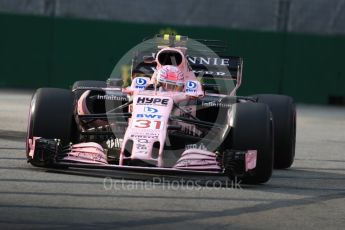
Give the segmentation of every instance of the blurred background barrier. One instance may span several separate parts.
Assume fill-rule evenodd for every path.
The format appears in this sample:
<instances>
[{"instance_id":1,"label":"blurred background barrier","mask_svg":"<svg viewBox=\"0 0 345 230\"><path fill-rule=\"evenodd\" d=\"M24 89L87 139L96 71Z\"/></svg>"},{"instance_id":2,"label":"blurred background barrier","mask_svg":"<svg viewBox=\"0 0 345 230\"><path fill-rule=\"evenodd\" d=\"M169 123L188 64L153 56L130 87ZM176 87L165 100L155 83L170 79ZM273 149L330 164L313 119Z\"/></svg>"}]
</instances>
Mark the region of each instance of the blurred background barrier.
<instances>
[{"instance_id":1,"label":"blurred background barrier","mask_svg":"<svg viewBox=\"0 0 345 230\"><path fill-rule=\"evenodd\" d=\"M168 1L148 0L144 1L106 0L34 0L0 0L0 87L36 88L45 86L58 87L70 87L74 81L84 79L105 79L109 77L114 66L121 56L144 38L162 32L172 31L195 38L220 39L229 42L229 54L243 56L245 60L244 71L244 80L240 94L247 95L257 93L278 93L292 95L297 102L328 104L345 104L345 73L344 69L345 37L345 0L244 0L238 1L232 0L212 1L202 0Z\"/></svg>"}]
</instances>

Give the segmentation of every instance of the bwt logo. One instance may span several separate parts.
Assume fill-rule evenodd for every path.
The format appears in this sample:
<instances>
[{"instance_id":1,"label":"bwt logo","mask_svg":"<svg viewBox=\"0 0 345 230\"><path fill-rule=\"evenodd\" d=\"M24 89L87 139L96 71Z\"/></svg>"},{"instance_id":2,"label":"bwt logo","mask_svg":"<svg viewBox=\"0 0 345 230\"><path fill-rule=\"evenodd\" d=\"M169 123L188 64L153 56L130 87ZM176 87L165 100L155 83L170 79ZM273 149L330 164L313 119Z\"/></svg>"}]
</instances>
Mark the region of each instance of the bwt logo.
<instances>
[{"instance_id":1,"label":"bwt logo","mask_svg":"<svg viewBox=\"0 0 345 230\"><path fill-rule=\"evenodd\" d=\"M150 118L148 119L152 118L151 119L155 118L159 119L163 116L162 115L150 114L137 114L137 116L135 117L140 118Z\"/></svg>"},{"instance_id":2,"label":"bwt logo","mask_svg":"<svg viewBox=\"0 0 345 230\"><path fill-rule=\"evenodd\" d=\"M193 81L188 81L186 85L186 92L196 92L197 87L197 83Z\"/></svg>"},{"instance_id":3,"label":"bwt logo","mask_svg":"<svg viewBox=\"0 0 345 230\"><path fill-rule=\"evenodd\" d=\"M164 106L168 105L168 103L169 99L154 98L144 97L138 97L137 102L137 104L149 104L160 105L164 105Z\"/></svg>"},{"instance_id":4,"label":"bwt logo","mask_svg":"<svg viewBox=\"0 0 345 230\"><path fill-rule=\"evenodd\" d=\"M151 113L157 113L158 111L158 109L150 107L144 107L144 112Z\"/></svg>"},{"instance_id":5,"label":"bwt logo","mask_svg":"<svg viewBox=\"0 0 345 230\"><path fill-rule=\"evenodd\" d=\"M142 86L146 85L147 82L146 79L140 77L136 77L138 78L135 78L136 82L137 85Z\"/></svg>"},{"instance_id":6,"label":"bwt logo","mask_svg":"<svg viewBox=\"0 0 345 230\"><path fill-rule=\"evenodd\" d=\"M136 79L135 77L135 81L136 85L135 88L142 89L144 89L146 87L147 81L146 79L141 77L137 77Z\"/></svg>"},{"instance_id":7,"label":"bwt logo","mask_svg":"<svg viewBox=\"0 0 345 230\"><path fill-rule=\"evenodd\" d=\"M188 81L187 84L187 88L190 89L196 89L197 88L197 84L193 81Z\"/></svg>"}]
</instances>

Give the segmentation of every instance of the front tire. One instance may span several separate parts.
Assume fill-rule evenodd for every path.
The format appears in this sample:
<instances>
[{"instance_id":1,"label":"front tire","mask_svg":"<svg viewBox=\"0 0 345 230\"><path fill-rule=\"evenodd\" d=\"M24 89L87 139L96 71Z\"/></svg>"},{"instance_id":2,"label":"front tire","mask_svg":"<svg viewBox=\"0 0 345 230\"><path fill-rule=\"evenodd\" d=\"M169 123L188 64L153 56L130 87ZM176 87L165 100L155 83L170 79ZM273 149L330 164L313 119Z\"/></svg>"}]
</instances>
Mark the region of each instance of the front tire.
<instances>
[{"instance_id":1,"label":"front tire","mask_svg":"<svg viewBox=\"0 0 345 230\"><path fill-rule=\"evenodd\" d=\"M47 139L60 139L62 145L66 145L74 141L76 134L76 127L73 115L74 113L74 94L69 90L54 88L39 88L32 97L29 115L26 144L26 152L28 160L35 166L47 166L33 161L29 155L29 139L36 137L41 137Z\"/></svg>"},{"instance_id":2,"label":"front tire","mask_svg":"<svg viewBox=\"0 0 345 230\"><path fill-rule=\"evenodd\" d=\"M246 103L238 103L233 106L233 125L228 136L231 140L226 140L230 145L233 150L239 150L243 151L252 150L257 150L257 163L255 169L241 178L245 183L254 184L265 183L270 179L273 169L273 130L270 111L267 105L259 103L253 103L250 102Z\"/></svg>"}]
</instances>

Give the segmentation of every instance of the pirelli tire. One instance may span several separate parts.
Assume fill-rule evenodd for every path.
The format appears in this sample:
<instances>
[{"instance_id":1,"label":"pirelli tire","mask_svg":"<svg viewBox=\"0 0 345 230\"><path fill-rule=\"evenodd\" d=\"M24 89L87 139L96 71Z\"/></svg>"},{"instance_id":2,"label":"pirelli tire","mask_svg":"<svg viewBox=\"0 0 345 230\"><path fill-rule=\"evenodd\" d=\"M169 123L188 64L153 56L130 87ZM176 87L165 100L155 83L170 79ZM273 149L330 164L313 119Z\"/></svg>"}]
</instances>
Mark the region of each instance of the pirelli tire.
<instances>
[{"instance_id":1,"label":"pirelli tire","mask_svg":"<svg viewBox=\"0 0 345 230\"><path fill-rule=\"evenodd\" d=\"M106 88L107 86L106 82L104 81L87 80L83 80L81 81L77 81L73 84L72 89L72 91L74 91L77 98L78 98L87 90L78 89L80 90L75 91L75 89L85 87L85 88L90 87L102 88Z\"/></svg>"},{"instance_id":2,"label":"pirelli tire","mask_svg":"<svg viewBox=\"0 0 345 230\"><path fill-rule=\"evenodd\" d=\"M255 184L265 183L270 179L273 169L273 162L274 158L273 153L273 130L270 110L267 105L260 103L253 103L249 102L247 103L240 103L234 104L232 111L234 115L233 122L230 132L230 144L232 149L237 150L257 150L257 164L255 169L248 173L242 178L241 178L244 183Z\"/></svg>"},{"instance_id":3,"label":"pirelli tire","mask_svg":"<svg viewBox=\"0 0 345 230\"><path fill-rule=\"evenodd\" d=\"M26 142L26 152L28 160L30 163L36 166L49 166L49 162L34 162L29 155L29 143L28 141L34 137L41 137L47 139L60 139L61 145L66 145L74 141L77 131L75 121L73 116L74 112L74 95L70 90L54 88L40 88L34 94L31 101L28 123Z\"/></svg>"},{"instance_id":4,"label":"pirelli tire","mask_svg":"<svg viewBox=\"0 0 345 230\"><path fill-rule=\"evenodd\" d=\"M294 102L292 98L288 96L283 95L265 94L260 94L258 95L254 95L258 100L259 103L263 103L268 105L273 116L274 130L274 168L279 169L284 169L289 168L293 164L295 155L296 133L296 110Z\"/></svg>"}]
</instances>

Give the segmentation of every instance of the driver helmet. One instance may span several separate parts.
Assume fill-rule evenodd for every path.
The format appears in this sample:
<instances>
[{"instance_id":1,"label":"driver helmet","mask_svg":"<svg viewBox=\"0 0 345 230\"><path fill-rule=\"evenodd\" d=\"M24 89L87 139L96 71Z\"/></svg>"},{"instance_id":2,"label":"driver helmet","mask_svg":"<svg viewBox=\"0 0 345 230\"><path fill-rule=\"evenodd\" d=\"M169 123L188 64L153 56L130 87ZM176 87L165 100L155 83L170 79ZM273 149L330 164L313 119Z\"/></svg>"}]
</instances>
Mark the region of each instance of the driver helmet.
<instances>
[{"instance_id":1,"label":"driver helmet","mask_svg":"<svg viewBox=\"0 0 345 230\"><path fill-rule=\"evenodd\" d=\"M163 89L167 91L177 91L181 92L183 90L184 84L184 77L182 72L178 67L171 65L166 65L161 68L158 71L157 75L157 79Z\"/></svg>"}]
</instances>

